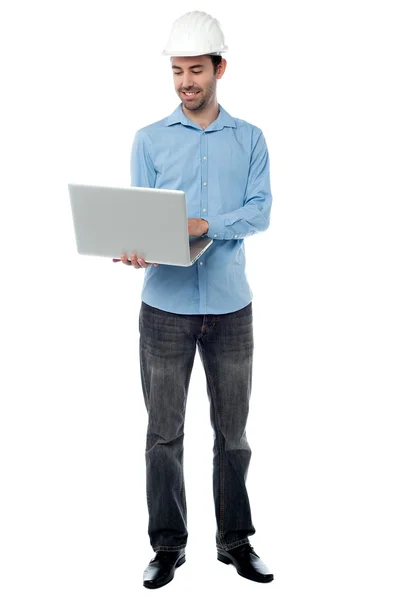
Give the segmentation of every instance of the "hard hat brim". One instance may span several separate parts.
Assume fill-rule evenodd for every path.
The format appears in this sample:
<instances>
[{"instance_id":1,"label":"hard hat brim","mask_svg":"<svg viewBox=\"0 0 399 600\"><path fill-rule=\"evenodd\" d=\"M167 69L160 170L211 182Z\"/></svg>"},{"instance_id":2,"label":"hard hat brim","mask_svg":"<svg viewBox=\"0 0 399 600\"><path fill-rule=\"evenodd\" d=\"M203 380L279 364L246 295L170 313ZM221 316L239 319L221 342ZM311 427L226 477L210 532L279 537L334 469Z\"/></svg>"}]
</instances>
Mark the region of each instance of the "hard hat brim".
<instances>
[{"instance_id":1,"label":"hard hat brim","mask_svg":"<svg viewBox=\"0 0 399 600\"><path fill-rule=\"evenodd\" d=\"M221 54L225 52L229 49L226 47L222 50L218 52L205 52L201 53L190 51L168 51L164 50L162 53L163 56L178 56L182 57L189 56L200 56L205 54L216 55L223 55Z\"/></svg>"}]
</instances>

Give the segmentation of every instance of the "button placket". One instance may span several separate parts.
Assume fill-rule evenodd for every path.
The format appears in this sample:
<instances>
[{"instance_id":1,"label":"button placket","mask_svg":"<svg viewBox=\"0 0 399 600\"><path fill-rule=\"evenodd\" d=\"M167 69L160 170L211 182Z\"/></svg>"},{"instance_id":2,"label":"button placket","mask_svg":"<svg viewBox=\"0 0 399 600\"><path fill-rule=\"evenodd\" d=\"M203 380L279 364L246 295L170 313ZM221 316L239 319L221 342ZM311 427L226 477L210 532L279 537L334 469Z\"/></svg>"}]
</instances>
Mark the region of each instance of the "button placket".
<instances>
[{"instance_id":1,"label":"button placket","mask_svg":"<svg viewBox=\"0 0 399 600\"><path fill-rule=\"evenodd\" d=\"M204 130L200 141L202 161L201 162L201 174L202 186L201 199L202 211L203 213L207 212L207 199L206 190L208 186L208 179L207 174L208 176L207 161L207 138L204 137L205 132Z\"/></svg>"}]
</instances>

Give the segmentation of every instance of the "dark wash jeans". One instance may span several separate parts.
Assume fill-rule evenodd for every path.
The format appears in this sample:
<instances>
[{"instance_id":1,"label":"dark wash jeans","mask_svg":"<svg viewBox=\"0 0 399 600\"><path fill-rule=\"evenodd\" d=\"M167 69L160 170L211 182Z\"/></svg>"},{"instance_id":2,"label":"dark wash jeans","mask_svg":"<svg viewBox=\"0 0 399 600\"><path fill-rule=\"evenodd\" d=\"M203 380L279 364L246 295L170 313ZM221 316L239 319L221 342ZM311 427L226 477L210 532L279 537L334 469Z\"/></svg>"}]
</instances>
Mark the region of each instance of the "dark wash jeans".
<instances>
[{"instance_id":1,"label":"dark wash jeans","mask_svg":"<svg viewBox=\"0 0 399 600\"><path fill-rule=\"evenodd\" d=\"M211 423L214 434L213 461L213 490L216 519L216 547L228 550L249 542L247 537L256 533L251 518L250 504L245 484L252 451L245 436L252 382L253 344L253 331L252 302L242 309L231 313L216 315L181 315L160 310L142 302L139 318L141 379L148 420L145 457L146 461L146 488L149 517L148 533L153 550L175 551L186 546L188 534L183 464L183 444L186 401L197 345L206 375Z\"/></svg>"}]
</instances>

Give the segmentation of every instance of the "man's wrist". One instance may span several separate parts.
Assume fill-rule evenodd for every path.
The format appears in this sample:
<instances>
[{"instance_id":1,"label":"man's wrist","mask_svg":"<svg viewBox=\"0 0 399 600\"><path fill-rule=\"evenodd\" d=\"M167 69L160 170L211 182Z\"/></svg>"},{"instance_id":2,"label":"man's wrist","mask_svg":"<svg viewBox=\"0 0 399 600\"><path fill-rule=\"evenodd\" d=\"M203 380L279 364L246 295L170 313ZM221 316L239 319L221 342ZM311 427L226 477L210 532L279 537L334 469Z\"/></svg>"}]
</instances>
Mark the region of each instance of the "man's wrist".
<instances>
[{"instance_id":1,"label":"man's wrist","mask_svg":"<svg viewBox=\"0 0 399 600\"><path fill-rule=\"evenodd\" d=\"M202 220L204 223L205 229L203 233L204 234L206 234L207 233L209 229L209 225L208 221L207 221L203 219Z\"/></svg>"}]
</instances>

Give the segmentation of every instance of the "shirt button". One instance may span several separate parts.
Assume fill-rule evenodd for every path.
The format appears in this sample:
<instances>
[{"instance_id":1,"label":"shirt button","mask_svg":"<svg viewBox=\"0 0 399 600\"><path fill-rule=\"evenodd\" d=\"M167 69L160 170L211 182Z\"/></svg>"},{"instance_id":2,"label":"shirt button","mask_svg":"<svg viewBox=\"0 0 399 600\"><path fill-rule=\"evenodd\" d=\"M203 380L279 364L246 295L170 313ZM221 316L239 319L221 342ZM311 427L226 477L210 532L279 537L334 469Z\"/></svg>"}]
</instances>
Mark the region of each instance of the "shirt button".
<instances>
[{"instance_id":1,"label":"shirt button","mask_svg":"<svg viewBox=\"0 0 399 600\"><path fill-rule=\"evenodd\" d=\"M239 236L236 234L235 237L236 238Z\"/></svg>"},{"instance_id":2,"label":"shirt button","mask_svg":"<svg viewBox=\"0 0 399 600\"><path fill-rule=\"evenodd\" d=\"M206 212L206 208L203 208L203 212Z\"/></svg>"},{"instance_id":3,"label":"shirt button","mask_svg":"<svg viewBox=\"0 0 399 600\"><path fill-rule=\"evenodd\" d=\"M205 156L203 158L205 161L207 157Z\"/></svg>"},{"instance_id":4,"label":"shirt button","mask_svg":"<svg viewBox=\"0 0 399 600\"><path fill-rule=\"evenodd\" d=\"M217 234L214 234L214 237L217 237Z\"/></svg>"},{"instance_id":5,"label":"shirt button","mask_svg":"<svg viewBox=\"0 0 399 600\"><path fill-rule=\"evenodd\" d=\"M207 186L207 183L205 181L203 185L206 186Z\"/></svg>"},{"instance_id":6,"label":"shirt button","mask_svg":"<svg viewBox=\"0 0 399 600\"><path fill-rule=\"evenodd\" d=\"M201 265L203 265L203 262L198 263Z\"/></svg>"}]
</instances>

